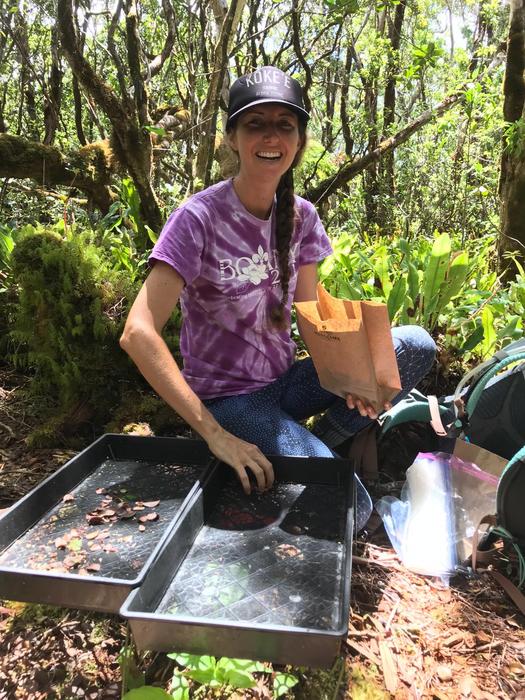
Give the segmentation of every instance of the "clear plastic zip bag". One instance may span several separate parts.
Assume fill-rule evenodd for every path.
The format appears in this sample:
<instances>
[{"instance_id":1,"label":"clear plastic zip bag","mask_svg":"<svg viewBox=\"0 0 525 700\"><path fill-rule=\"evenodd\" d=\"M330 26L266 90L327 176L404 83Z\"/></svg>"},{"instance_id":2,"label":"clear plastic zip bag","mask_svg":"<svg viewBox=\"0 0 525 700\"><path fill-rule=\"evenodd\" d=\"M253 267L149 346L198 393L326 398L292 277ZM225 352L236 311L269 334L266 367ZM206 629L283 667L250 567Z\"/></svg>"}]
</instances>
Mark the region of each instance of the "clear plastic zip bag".
<instances>
[{"instance_id":1,"label":"clear plastic zip bag","mask_svg":"<svg viewBox=\"0 0 525 700\"><path fill-rule=\"evenodd\" d=\"M462 460L456 456L443 453L420 453L407 471L406 480L399 499L389 496L381 498L375 506L381 517L393 546L405 566L414 572L441 577L447 583L449 577L470 554L470 540L482 517L487 514L495 512L497 477L483 471L473 464Z\"/></svg>"}]
</instances>

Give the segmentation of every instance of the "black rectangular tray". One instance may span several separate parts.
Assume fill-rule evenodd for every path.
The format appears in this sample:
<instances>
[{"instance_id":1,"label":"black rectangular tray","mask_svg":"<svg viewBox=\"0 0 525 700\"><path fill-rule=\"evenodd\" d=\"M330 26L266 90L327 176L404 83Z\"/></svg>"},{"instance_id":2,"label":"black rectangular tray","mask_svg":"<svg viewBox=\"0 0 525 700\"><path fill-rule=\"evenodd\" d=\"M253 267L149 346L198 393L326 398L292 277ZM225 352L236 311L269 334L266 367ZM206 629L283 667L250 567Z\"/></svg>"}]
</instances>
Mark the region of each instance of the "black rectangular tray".
<instances>
[{"instance_id":1,"label":"black rectangular tray","mask_svg":"<svg viewBox=\"0 0 525 700\"><path fill-rule=\"evenodd\" d=\"M176 651L265 660L277 663L325 667L331 665L347 632L349 611L353 520L353 470L349 461L341 459L269 456L277 478L270 492L245 496L225 465L218 465L177 524L141 586L130 594L120 611L129 620L138 648L159 651Z\"/></svg>"},{"instance_id":2,"label":"black rectangular tray","mask_svg":"<svg viewBox=\"0 0 525 700\"><path fill-rule=\"evenodd\" d=\"M140 584L171 530L198 489L215 460L204 442L185 439L106 434L85 449L15 504L0 521L0 599L44 603L107 612L117 612L131 590Z\"/></svg>"}]
</instances>

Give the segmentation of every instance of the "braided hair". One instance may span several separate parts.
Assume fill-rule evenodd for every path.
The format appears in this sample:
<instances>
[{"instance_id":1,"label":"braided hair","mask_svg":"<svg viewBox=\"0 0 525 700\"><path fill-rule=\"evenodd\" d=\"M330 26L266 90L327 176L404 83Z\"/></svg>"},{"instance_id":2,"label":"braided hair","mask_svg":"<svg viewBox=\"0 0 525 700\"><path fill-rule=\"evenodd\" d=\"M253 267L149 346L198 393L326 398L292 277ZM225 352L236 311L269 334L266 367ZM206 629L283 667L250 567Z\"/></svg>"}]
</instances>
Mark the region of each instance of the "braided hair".
<instances>
[{"instance_id":1,"label":"braided hair","mask_svg":"<svg viewBox=\"0 0 525 700\"><path fill-rule=\"evenodd\" d=\"M288 297L290 272L289 259L291 241L295 226L296 213L295 209L294 180L293 171L300 161L306 146L306 122L299 117L298 122L298 129L302 144L297 153L290 168L282 175L276 190L276 207L275 211L276 223L276 242L282 294L279 304L271 309L270 314L271 321L276 330L286 330L285 308ZM235 130L237 120L233 120L227 127L227 132L230 133Z\"/></svg>"}]
</instances>

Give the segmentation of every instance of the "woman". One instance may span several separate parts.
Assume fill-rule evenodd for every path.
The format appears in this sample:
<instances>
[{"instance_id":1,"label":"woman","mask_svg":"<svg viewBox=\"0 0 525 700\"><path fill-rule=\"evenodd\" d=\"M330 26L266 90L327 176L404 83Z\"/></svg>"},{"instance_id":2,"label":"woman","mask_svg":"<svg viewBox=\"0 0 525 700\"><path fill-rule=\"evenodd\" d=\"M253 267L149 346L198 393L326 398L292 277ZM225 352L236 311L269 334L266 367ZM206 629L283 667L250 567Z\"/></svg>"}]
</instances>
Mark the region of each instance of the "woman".
<instances>
[{"instance_id":1,"label":"woman","mask_svg":"<svg viewBox=\"0 0 525 700\"><path fill-rule=\"evenodd\" d=\"M313 205L293 194L293 170L305 147L308 118L299 83L275 67L263 67L235 81L230 91L226 137L239 159L239 175L194 195L171 214L151 254L152 269L129 314L121 343L152 387L206 441L212 453L234 469L246 494L250 494L250 471L261 491L273 486L273 467L263 453L333 457L331 449L377 417L373 407L349 395L345 401L321 388L311 360L294 361L295 346L290 336L291 302L316 299L317 263L332 253L330 243ZM429 335L413 326L393 331L404 396L429 369L436 349ZM184 319L180 342L185 367L181 373L160 334L180 298ZM359 481L357 526L362 528L371 511L370 499ZM297 421L326 411L313 435Z\"/></svg>"}]
</instances>

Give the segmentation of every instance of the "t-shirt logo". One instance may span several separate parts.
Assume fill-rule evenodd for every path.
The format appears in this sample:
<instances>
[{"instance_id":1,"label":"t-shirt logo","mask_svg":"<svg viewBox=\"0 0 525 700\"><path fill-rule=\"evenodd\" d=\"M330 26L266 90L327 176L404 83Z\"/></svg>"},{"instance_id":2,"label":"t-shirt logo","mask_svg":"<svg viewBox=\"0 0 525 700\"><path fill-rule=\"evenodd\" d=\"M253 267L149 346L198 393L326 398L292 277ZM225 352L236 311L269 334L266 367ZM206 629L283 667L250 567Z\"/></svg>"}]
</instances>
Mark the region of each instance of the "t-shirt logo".
<instances>
[{"instance_id":1,"label":"t-shirt logo","mask_svg":"<svg viewBox=\"0 0 525 700\"><path fill-rule=\"evenodd\" d=\"M244 282L248 281L255 285L258 285L272 274L272 283L278 282L278 270L275 265L270 265L269 254L260 245L256 252L249 256L241 256L235 262L231 259L223 259L219 260L219 265L221 281L228 281L234 279ZM275 259L275 250L273 256ZM277 272L277 280L275 274Z\"/></svg>"},{"instance_id":2,"label":"t-shirt logo","mask_svg":"<svg viewBox=\"0 0 525 700\"><path fill-rule=\"evenodd\" d=\"M229 258L220 259L219 263L220 277L221 281L230 281L235 279L242 282L250 282L256 286L270 277L272 286L280 283L280 272L278 262L278 254L277 249L267 252L259 245L256 252L249 256L241 256L235 261ZM293 243L290 248L289 258L290 264L294 264L299 247L299 243Z\"/></svg>"}]
</instances>

